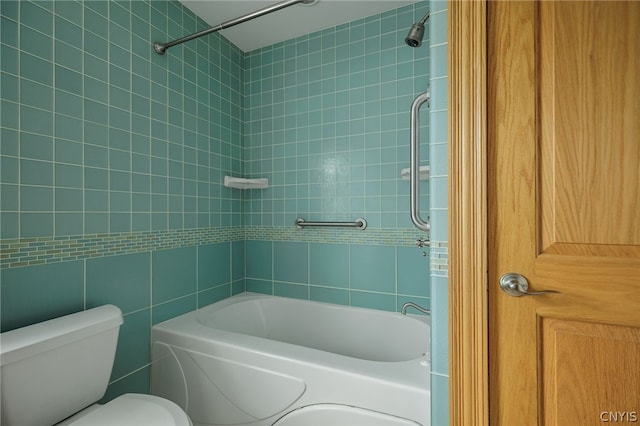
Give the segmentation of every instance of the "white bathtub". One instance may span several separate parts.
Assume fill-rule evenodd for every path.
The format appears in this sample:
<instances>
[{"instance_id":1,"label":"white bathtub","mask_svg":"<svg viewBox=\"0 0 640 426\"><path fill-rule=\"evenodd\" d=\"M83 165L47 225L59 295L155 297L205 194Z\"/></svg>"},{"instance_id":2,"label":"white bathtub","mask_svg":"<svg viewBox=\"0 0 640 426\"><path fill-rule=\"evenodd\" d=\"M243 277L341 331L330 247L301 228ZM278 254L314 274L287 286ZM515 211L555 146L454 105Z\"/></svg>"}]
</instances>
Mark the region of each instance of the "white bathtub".
<instances>
[{"instance_id":1,"label":"white bathtub","mask_svg":"<svg viewBox=\"0 0 640 426\"><path fill-rule=\"evenodd\" d=\"M244 293L154 326L152 332L151 393L174 401L186 411L195 425L308 425L427 426L430 422L429 319L367 309Z\"/></svg>"}]
</instances>

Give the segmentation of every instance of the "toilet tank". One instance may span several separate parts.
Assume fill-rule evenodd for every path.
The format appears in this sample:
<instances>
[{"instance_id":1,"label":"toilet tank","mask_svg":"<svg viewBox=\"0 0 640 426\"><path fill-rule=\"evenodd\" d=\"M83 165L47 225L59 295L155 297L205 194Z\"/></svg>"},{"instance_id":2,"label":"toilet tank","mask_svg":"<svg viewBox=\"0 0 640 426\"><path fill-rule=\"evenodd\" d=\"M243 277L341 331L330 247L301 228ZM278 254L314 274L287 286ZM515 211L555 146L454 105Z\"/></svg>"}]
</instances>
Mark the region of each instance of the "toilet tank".
<instances>
[{"instance_id":1,"label":"toilet tank","mask_svg":"<svg viewBox=\"0 0 640 426\"><path fill-rule=\"evenodd\" d=\"M116 348L119 328L123 321L120 309L112 305L106 305L32 325L0 334L0 374L1 422L3 426L52 425L94 403L103 397L110 379Z\"/></svg>"}]
</instances>

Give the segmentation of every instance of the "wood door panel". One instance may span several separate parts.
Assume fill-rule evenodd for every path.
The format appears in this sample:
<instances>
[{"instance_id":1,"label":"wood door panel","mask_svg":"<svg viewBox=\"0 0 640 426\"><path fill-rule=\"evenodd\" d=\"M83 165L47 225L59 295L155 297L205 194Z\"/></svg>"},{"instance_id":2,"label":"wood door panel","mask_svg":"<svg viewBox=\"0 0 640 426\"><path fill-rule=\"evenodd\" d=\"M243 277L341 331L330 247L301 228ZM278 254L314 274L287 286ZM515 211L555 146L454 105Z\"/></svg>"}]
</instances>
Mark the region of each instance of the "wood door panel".
<instances>
[{"instance_id":1,"label":"wood door panel","mask_svg":"<svg viewBox=\"0 0 640 426\"><path fill-rule=\"evenodd\" d=\"M545 425L601 425L613 416L626 422L638 421L640 413L640 328L566 320L559 318L540 318L542 363L541 367L544 399L541 406Z\"/></svg>"},{"instance_id":2,"label":"wood door panel","mask_svg":"<svg viewBox=\"0 0 640 426\"><path fill-rule=\"evenodd\" d=\"M540 2L538 22L540 46L550 47L539 58L539 92L540 146L542 241L543 250L555 243L571 243L593 245L618 245L614 250L604 247L596 249L609 255L625 254L636 245L640 245L640 106L640 58L637 39L640 32L640 2ZM554 248L555 253L564 248L577 249L566 245Z\"/></svg>"},{"instance_id":3,"label":"wood door panel","mask_svg":"<svg viewBox=\"0 0 640 426\"><path fill-rule=\"evenodd\" d=\"M640 2L560 2L512 1L488 2L487 149L489 324L489 423L501 425L564 425L601 424L600 412L640 411L639 339L640 331L640 77ZM511 298L498 288L499 277L510 271L524 275L530 282L529 291L555 290L561 293ZM614 384L623 380L622 392L632 394L624 400Z\"/></svg>"},{"instance_id":4,"label":"wood door panel","mask_svg":"<svg viewBox=\"0 0 640 426\"><path fill-rule=\"evenodd\" d=\"M552 255L542 255L537 257L533 276L535 280L537 290L550 289L563 293L552 297L545 297L537 307L538 312L550 315L569 316L596 321L629 325L640 324L640 257L632 259L626 258L617 258Z\"/></svg>"},{"instance_id":5,"label":"wood door panel","mask_svg":"<svg viewBox=\"0 0 640 426\"><path fill-rule=\"evenodd\" d=\"M640 245L612 244L584 244L562 243L555 243L541 249L541 253L546 254L559 254L569 256L608 257L636 258L640 258Z\"/></svg>"}]
</instances>

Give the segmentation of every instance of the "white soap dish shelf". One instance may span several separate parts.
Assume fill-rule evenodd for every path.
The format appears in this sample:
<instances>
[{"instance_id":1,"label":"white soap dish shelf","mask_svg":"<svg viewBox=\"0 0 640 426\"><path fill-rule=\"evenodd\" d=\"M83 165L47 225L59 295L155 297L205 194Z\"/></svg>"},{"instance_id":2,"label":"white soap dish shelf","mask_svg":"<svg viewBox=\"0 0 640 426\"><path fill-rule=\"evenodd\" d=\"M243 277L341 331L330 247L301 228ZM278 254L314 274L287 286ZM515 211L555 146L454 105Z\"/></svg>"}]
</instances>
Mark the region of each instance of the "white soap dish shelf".
<instances>
[{"instance_id":1,"label":"white soap dish shelf","mask_svg":"<svg viewBox=\"0 0 640 426\"><path fill-rule=\"evenodd\" d=\"M268 178L257 178L251 179L241 178L229 176L224 176L224 186L227 187L241 189L264 189L269 187Z\"/></svg>"}]
</instances>

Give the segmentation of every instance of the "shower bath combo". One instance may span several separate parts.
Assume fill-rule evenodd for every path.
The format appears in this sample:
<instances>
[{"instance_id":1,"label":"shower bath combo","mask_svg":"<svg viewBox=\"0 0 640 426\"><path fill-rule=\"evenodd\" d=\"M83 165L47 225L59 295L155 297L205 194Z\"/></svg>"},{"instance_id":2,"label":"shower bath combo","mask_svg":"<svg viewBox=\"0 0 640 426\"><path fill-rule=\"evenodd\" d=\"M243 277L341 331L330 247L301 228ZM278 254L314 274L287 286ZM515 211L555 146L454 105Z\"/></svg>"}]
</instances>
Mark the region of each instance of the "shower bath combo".
<instances>
[{"instance_id":1,"label":"shower bath combo","mask_svg":"<svg viewBox=\"0 0 640 426\"><path fill-rule=\"evenodd\" d=\"M430 91L427 85L427 90L416 97L411 106L410 130L410 214L413 224L420 230L428 233L430 229L429 218L425 220L420 216L418 199L420 194L419 187L420 174L419 153L420 138L419 133L420 128L419 115L421 106L425 104L429 105L430 97ZM178 39L164 43L156 42L152 44L156 54L163 55L171 47L218 31L282 9L296 4L311 5L319 0L286 0L251 13ZM431 15L428 11L420 20L412 25L405 39L405 43L409 46L416 48L421 46L425 31L425 25ZM428 371L425 376L423 366L429 366L428 361L414 363L411 355L406 362L416 365L426 385L412 386L407 387L418 391L418 401L430 400L430 388L428 384ZM418 417L420 422L397 416L385 417L380 424L389 424L406 425L413 424L425 426L429 424L430 410L430 402L428 406L427 411L420 416L408 415L409 418ZM304 226L331 226L354 227L360 229L365 229L367 223L361 219L353 223L341 222L307 222L299 218L295 223L300 229ZM158 383L164 383L166 372L160 373L157 365L159 361L174 358L166 356L159 356L154 352L155 359L153 368L156 387ZM407 308L415 308L429 316L430 311L412 302L408 302L403 306L401 314L406 315ZM418 247L429 246L429 237L417 240ZM404 339L420 341L419 336L430 333L423 331L416 333L416 339ZM425 348L416 352L418 356L422 351L424 357L428 352L428 343ZM310 364L308 360L312 358L302 358L304 364L315 365L312 361ZM173 391L176 387L171 381L167 388ZM221 302L226 305L234 302L233 298ZM333 413L339 418L344 419L345 413ZM294 424L284 420L289 417L283 416L281 424ZM411 371L408 377L416 377L416 371ZM231 383L245 383L241 380L228 382ZM308 333L303 331L297 334L303 336ZM344 357L348 362L352 362L351 357ZM222 323L235 323L235 321L222 321ZM156 341L154 345L154 351L158 350ZM240 318L246 319L247 315L239 315ZM232 423L238 424L239 420L235 419ZM201 315L195 312L189 316ZM393 418L395 422L390 423L389 418ZM214 309L217 304L206 309ZM199 369L196 377L201 377ZM322 407L327 404L320 404L316 406ZM240 296L245 298L258 296ZM290 300L283 303L295 303ZM157 333L157 325L153 333ZM426 395L419 393L426 391ZM226 410L220 414L227 414ZM297 333L284 333L288 335ZM408 404L416 406L421 404ZM180 320L176 318L172 322ZM302 346L300 350L306 350ZM313 356L316 352L310 352ZM403 389L407 386L399 386ZM374 407L380 405L376 403ZM279 356L274 358L281 359Z\"/></svg>"}]
</instances>

